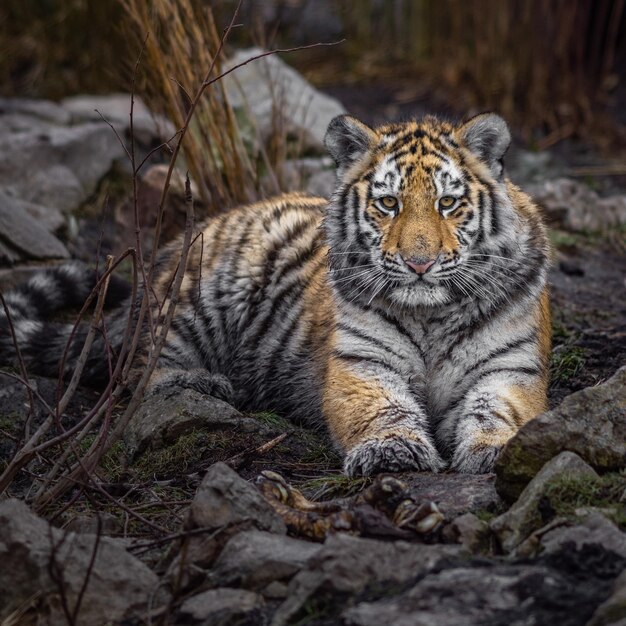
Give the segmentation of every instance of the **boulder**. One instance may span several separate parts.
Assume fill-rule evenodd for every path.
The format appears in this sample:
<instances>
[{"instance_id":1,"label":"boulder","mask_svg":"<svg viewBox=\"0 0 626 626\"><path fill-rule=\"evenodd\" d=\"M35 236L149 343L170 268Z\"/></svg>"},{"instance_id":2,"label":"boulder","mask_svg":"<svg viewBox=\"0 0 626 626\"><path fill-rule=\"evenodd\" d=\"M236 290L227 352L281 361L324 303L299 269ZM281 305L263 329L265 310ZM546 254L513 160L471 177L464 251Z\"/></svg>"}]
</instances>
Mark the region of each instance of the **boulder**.
<instances>
[{"instance_id":1,"label":"boulder","mask_svg":"<svg viewBox=\"0 0 626 626\"><path fill-rule=\"evenodd\" d=\"M573 179L565 178L556 178L530 187L526 190L545 210L549 218L558 223L565 229L576 231L600 231L608 227L626 224L626 195L617 195L600 199L597 193L583 183Z\"/></svg>"},{"instance_id":2,"label":"boulder","mask_svg":"<svg viewBox=\"0 0 626 626\"><path fill-rule=\"evenodd\" d=\"M130 421L125 431L124 438L131 454L137 455L148 449L157 449L173 443L182 436L196 430L237 430L247 432L257 432L261 425L257 420L243 417L233 406L217 398L205 395L190 389L184 389L179 392L159 392L149 396L145 399Z\"/></svg>"},{"instance_id":3,"label":"boulder","mask_svg":"<svg viewBox=\"0 0 626 626\"><path fill-rule=\"evenodd\" d=\"M194 624L200 624L204 626L235 626L241 624L260 624L260 612L264 605L264 601L261 595L246 590L229 588L219 588L206 591L185 600L180 607L180 614L184 619L177 623L189 624L192 619Z\"/></svg>"},{"instance_id":4,"label":"boulder","mask_svg":"<svg viewBox=\"0 0 626 626\"><path fill-rule=\"evenodd\" d=\"M507 512L492 520L490 527L497 537L503 549L507 552L511 552L518 546L535 530L545 524L540 509L540 503L549 485L561 477L584 477L597 478L597 473L577 455L570 452L563 452L549 461L525 488L519 498Z\"/></svg>"},{"instance_id":5,"label":"boulder","mask_svg":"<svg viewBox=\"0 0 626 626\"><path fill-rule=\"evenodd\" d=\"M275 614L271 626L282 626L290 622L310 598L323 605L327 598L330 602L336 596L343 598L357 596L367 588L385 585L398 585L454 562L460 554L459 547L453 546L413 544L402 541L388 542L361 538L343 534L329 536L320 551L310 559L307 566L293 578L289 586L288 597Z\"/></svg>"},{"instance_id":6,"label":"boulder","mask_svg":"<svg viewBox=\"0 0 626 626\"><path fill-rule=\"evenodd\" d=\"M68 624L60 603L63 594L69 610L73 612L86 580L86 586L75 624L100 626L104 621L115 622L138 616L148 609L148 601L158 588L158 578L148 567L130 555L119 542L105 537L97 539L95 535L81 535L56 529L32 513L25 504L16 500L6 500L0 504L0 617L4 618L23 603L39 596L49 615L48 623L54 625ZM95 559L90 566L95 551Z\"/></svg>"},{"instance_id":7,"label":"boulder","mask_svg":"<svg viewBox=\"0 0 626 626\"><path fill-rule=\"evenodd\" d=\"M323 139L331 119L346 112L339 101L320 92L313 87L295 70L288 65L276 55L270 55L238 68L223 79L222 83L230 103L235 109L243 109L249 116L262 137L267 139L272 133L276 108L281 111L287 131L303 141L303 147L320 151L324 151ZM263 52L258 48L237 50L224 66L225 71Z\"/></svg>"},{"instance_id":8,"label":"boulder","mask_svg":"<svg viewBox=\"0 0 626 626\"><path fill-rule=\"evenodd\" d=\"M37 205L19 200L0 191L0 241L5 245L5 252L0 255L7 261L11 263L23 258L38 259L64 259L69 258L69 252L63 243L51 233L50 225L58 223L59 212L53 209L48 220L44 217L45 209L41 212L44 214L37 218L35 209Z\"/></svg>"},{"instance_id":9,"label":"boulder","mask_svg":"<svg viewBox=\"0 0 626 626\"><path fill-rule=\"evenodd\" d=\"M210 467L197 491L189 511L189 527L213 529L224 528L235 525L250 524L258 529L280 534L286 534L286 528L282 519L254 486L246 481L224 463L219 462Z\"/></svg>"},{"instance_id":10,"label":"boulder","mask_svg":"<svg viewBox=\"0 0 626 626\"><path fill-rule=\"evenodd\" d=\"M67 213L72 211L93 193L99 181L111 168L114 161L124 156L123 148L108 125L104 121L86 123L75 126L53 126L34 117L28 127L17 131L5 132L0 122L0 187L9 195Z\"/></svg>"},{"instance_id":11,"label":"boulder","mask_svg":"<svg viewBox=\"0 0 626 626\"><path fill-rule=\"evenodd\" d=\"M600 385L584 389L565 398L561 404L554 409L540 415L522 427L518 432L505 446L496 462L496 488L501 497L509 501L514 501L528 483L544 464L564 449L577 454L597 471L618 471L626 466L626 367L622 367L612 378Z\"/></svg>"},{"instance_id":12,"label":"boulder","mask_svg":"<svg viewBox=\"0 0 626 626\"><path fill-rule=\"evenodd\" d=\"M102 120L102 117L112 124L122 137L130 130L130 115L131 96L127 93L114 93L103 95L79 95L68 97L62 100L60 104L63 109L68 112L71 122L78 123ZM162 116L153 114L140 97L135 95L133 113L133 124L135 137L140 143L149 144L155 140L164 141L172 137L176 131L171 122Z\"/></svg>"},{"instance_id":13,"label":"boulder","mask_svg":"<svg viewBox=\"0 0 626 626\"><path fill-rule=\"evenodd\" d=\"M606 553L612 553L626 560L626 533L620 531L616 525L599 512L592 512L573 525L562 526L544 533L541 539L542 554L553 554L565 549L574 550L583 550L586 546L599 552L599 547Z\"/></svg>"},{"instance_id":14,"label":"boulder","mask_svg":"<svg viewBox=\"0 0 626 626\"><path fill-rule=\"evenodd\" d=\"M297 539L256 530L250 530L236 535L228 541L214 565L210 578L222 585L241 586L250 589L261 589L274 581L281 581L290 578L304 567L310 559L321 549L321 545Z\"/></svg>"}]
</instances>

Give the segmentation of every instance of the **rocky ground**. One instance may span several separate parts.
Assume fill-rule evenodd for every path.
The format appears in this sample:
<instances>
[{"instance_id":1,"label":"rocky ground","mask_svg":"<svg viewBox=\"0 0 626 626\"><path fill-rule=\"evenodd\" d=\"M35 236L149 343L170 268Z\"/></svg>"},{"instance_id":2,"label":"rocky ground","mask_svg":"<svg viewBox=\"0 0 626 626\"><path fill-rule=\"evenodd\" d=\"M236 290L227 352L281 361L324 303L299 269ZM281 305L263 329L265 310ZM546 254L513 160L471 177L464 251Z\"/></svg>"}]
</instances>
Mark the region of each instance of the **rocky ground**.
<instances>
[{"instance_id":1,"label":"rocky ground","mask_svg":"<svg viewBox=\"0 0 626 626\"><path fill-rule=\"evenodd\" d=\"M340 460L323 433L306 430L273 413L243 415L225 403L189 392L146 400L125 433L96 470L97 484L36 512L29 510L37 475L46 469L46 458L37 459L17 479L0 505L0 618L8 624L265 624L445 626L546 624L604 626L626 623L626 368L619 369L626 361L626 189L619 178L592 186L569 174L581 161L566 162L562 150L535 153L517 148L510 157L511 173L545 208L556 253L551 277L554 330L550 410L525 427L503 451L493 476L410 474L372 479L350 479L339 473ZM60 102L1 100L0 106L0 289L6 289L42 264L75 256L91 262L98 239L104 251L118 252L128 245L128 176L121 147L94 107L126 134L127 96L104 98L75 98ZM287 72L292 88L291 124L307 130L309 157L287 164L294 185L327 195L334 179L328 161L321 155L319 129L342 105L314 91L316 120L301 120L303 80ZM19 383L3 378L0 387L0 467L11 457L26 416L27 395ZM351 110L369 120L406 115L426 106L392 90L378 103L361 91L330 90ZM141 107L136 126L143 155L168 135L168 124ZM140 182L142 220L150 226L150 208L164 178L158 156ZM61 418L63 428L75 422L97 398L97 392L82 388ZM36 379L37 390L47 402L54 403L56 381ZM175 192L166 231L173 235L181 226ZM43 410L37 410L32 426L43 420ZM109 197L108 212L102 218L104 196ZM254 114L262 126L264 108Z\"/></svg>"}]
</instances>

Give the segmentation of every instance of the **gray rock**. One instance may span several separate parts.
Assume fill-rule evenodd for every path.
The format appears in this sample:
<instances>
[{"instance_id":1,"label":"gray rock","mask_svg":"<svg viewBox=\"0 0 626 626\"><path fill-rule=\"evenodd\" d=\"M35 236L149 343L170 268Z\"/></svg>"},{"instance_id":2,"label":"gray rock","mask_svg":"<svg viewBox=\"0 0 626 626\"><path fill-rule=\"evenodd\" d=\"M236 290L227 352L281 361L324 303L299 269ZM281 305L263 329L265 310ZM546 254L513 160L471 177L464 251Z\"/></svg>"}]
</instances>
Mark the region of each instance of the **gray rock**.
<instances>
[{"instance_id":1,"label":"gray rock","mask_svg":"<svg viewBox=\"0 0 626 626\"><path fill-rule=\"evenodd\" d=\"M38 259L60 259L69 257L69 252L61 241L51 234L47 228L27 210L26 206L30 206L31 210L33 205L28 205L0 191L0 238L8 250L13 250L16 257Z\"/></svg>"},{"instance_id":2,"label":"gray rock","mask_svg":"<svg viewBox=\"0 0 626 626\"><path fill-rule=\"evenodd\" d=\"M591 619L586 626L626 626L626 570L616 579L612 595L602 604L598 608Z\"/></svg>"},{"instance_id":3,"label":"gray rock","mask_svg":"<svg viewBox=\"0 0 626 626\"><path fill-rule=\"evenodd\" d=\"M550 484L561 477L584 477L597 478L597 473L577 455L570 452L563 452L548 462L526 487L515 504L506 512L493 520L490 525L491 530L495 533L502 547L506 552L510 552L518 546L535 530L543 526L543 521L539 506L541 500Z\"/></svg>"},{"instance_id":4,"label":"gray rock","mask_svg":"<svg viewBox=\"0 0 626 626\"><path fill-rule=\"evenodd\" d=\"M297 137L302 137L304 147L324 151L323 140L328 125L331 119L346 112L340 102L316 90L296 71L275 55L253 61L239 68L224 78L222 82L232 107L243 109L249 114L262 137L267 138L271 133L273 125L272 118L276 107L280 107L287 129ZM225 70L245 61L263 51L257 48L238 50L225 65Z\"/></svg>"},{"instance_id":5,"label":"gray rock","mask_svg":"<svg viewBox=\"0 0 626 626\"><path fill-rule=\"evenodd\" d=\"M61 106L51 101L38 99L16 98L0 98L0 117L2 125L7 124L7 118L13 116L35 117L41 120L58 125L69 125L71 116L70 113Z\"/></svg>"},{"instance_id":6,"label":"gray rock","mask_svg":"<svg viewBox=\"0 0 626 626\"><path fill-rule=\"evenodd\" d=\"M620 531L616 525L600 513L592 512L575 525L556 528L545 533L541 539L542 553L551 554L559 552L566 548L571 550L573 546L577 551L586 546L600 546L605 550L626 559L626 533Z\"/></svg>"},{"instance_id":7,"label":"gray rock","mask_svg":"<svg viewBox=\"0 0 626 626\"><path fill-rule=\"evenodd\" d=\"M495 489L495 474L478 475L464 474L449 474L411 473L399 476L408 486L412 495L419 500L430 500L435 502L446 518L450 520L466 512L475 512L480 510L495 511L502 502Z\"/></svg>"},{"instance_id":8,"label":"gray rock","mask_svg":"<svg viewBox=\"0 0 626 626\"><path fill-rule=\"evenodd\" d=\"M501 496L509 501L515 500L526 485L546 462L563 450L574 452L596 469L602 471L615 471L626 467L626 367L622 367L613 377L603 384L584 389L569 396L556 408L539 416L522 427L503 449L496 463L496 488Z\"/></svg>"},{"instance_id":9,"label":"gray rock","mask_svg":"<svg viewBox=\"0 0 626 626\"><path fill-rule=\"evenodd\" d=\"M472 553L484 553L488 552L491 546L491 532L488 523L481 520L472 513L467 513L456 518L442 530L444 539L450 542L461 544L466 550Z\"/></svg>"},{"instance_id":10,"label":"gray rock","mask_svg":"<svg viewBox=\"0 0 626 626\"><path fill-rule=\"evenodd\" d=\"M259 529L281 534L286 534L286 528L282 519L254 486L246 481L224 463L216 463L210 467L197 491L189 511L190 527L214 529L243 524L247 522Z\"/></svg>"},{"instance_id":11,"label":"gray rock","mask_svg":"<svg viewBox=\"0 0 626 626\"><path fill-rule=\"evenodd\" d=\"M599 231L611 226L617 226L626 224L626 195L620 195L604 198L600 198L597 193L584 184L576 180L565 178L558 178L528 188L528 191L533 197L545 210L549 217L558 222L563 228L576 231Z\"/></svg>"},{"instance_id":12,"label":"gray rock","mask_svg":"<svg viewBox=\"0 0 626 626\"><path fill-rule=\"evenodd\" d=\"M27 129L11 132L0 132L0 185L8 194L43 206L55 208L63 212L70 212L92 194L101 178L109 171L114 161L124 155L123 149L107 124L103 122L86 123L75 126L52 126L33 117Z\"/></svg>"},{"instance_id":13,"label":"gray rock","mask_svg":"<svg viewBox=\"0 0 626 626\"><path fill-rule=\"evenodd\" d=\"M581 624L593 610L593 601L597 602L598 589L592 589L548 567L537 565L483 565L443 570L427 575L405 593L371 602L363 602L342 612L342 623L351 626L378 626L385 624L396 626L475 626L480 625L501 626L531 626L547 624ZM578 619L572 620L574 614Z\"/></svg>"},{"instance_id":14,"label":"gray rock","mask_svg":"<svg viewBox=\"0 0 626 626\"><path fill-rule=\"evenodd\" d=\"M261 426L258 421L244 417L231 405L219 399L188 389L173 393L157 393L146 398L129 423L124 434L124 439L131 453L138 455L148 448L157 449L175 442L178 438L195 430L236 430L246 432L257 432Z\"/></svg>"},{"instance_id":15,"label":"gray rock","mask_svg":"<svg viewBox=\"0 0 626 626\"><path fill-rule=\"evenodd\" d=\"M22 603L40 594L42 603L50 613L48 624L68 624L61 609L59 588L62 583L69 608L73 610L89 569L96 541L95 535L79 535L54 528L36 516L22 503L16 500L5 500L0 506L0 618L6 617ZM149 568L126 552L115 540L101 537L76 624L100 626L105 615L107 621L114 622L137 615L147 609L149 597L158 589L158 578Z\"/></svg>"},{"instance_id":16,"label":"gray rock","mask_svg":"<svg viewBox=\"0 0 626 626\"><path fill-rule=\"evenodd\" d=\"M105 119L111 123L122 137L130 130L130 94L124 93L116 93L103 95L81 95L73 96L63 99L60 104L70 116L72 122L99 121L103 119L97 112L99 111ZM140 97L135 96L133 112L133 125L136 139L143 143L147 144L154 140L166 140L173 136L175 132L174 126L164 117L151 112Z\"/></svg>"},{"instance_id":17,"label":"gray rock","mask_svg":"<svg viewBox=\"0 0 626 626\"><path fill-rule=\"evenodd\" d=\"M307 563L322 547L318 544L260 531L252 530L237 534L225 545L211 572L211 579L222 585L241 586L251 589L260 589L272 582L288 579L304 567Z\"/></svg>"},{"instance_id":18,"label":"gray rock","mask_svg":"<svg viewBox=\"0 0 626 626\"><path fill-rule=\"evenodd\" d=\"M391 543L338 534L329 537L319 552L311 558L306 568L297 574L290 583L288 597L274 615L272 626L281 626L289 622L310 598L323 603L325 598L356 596L368 587L403 583L449 563L460 554L459 547L453 546L413 544L401 541Z\"/></svg>"},{"instance_id":19,"label":"gray rock","mask_svg":"<svg viewBox=\"0 0 626 626\"><path fill-rule=\"evenodd\" d=\"M186 619L178 623L189 624L188 618L194 620L194 624L205 626L228 626L245 623L247 624L260 623L257 619L265 603L261 595L246 590L227 588L220 588L203 592L184 601L180 608L180 612Z\"/></svg>"}]
</instances>

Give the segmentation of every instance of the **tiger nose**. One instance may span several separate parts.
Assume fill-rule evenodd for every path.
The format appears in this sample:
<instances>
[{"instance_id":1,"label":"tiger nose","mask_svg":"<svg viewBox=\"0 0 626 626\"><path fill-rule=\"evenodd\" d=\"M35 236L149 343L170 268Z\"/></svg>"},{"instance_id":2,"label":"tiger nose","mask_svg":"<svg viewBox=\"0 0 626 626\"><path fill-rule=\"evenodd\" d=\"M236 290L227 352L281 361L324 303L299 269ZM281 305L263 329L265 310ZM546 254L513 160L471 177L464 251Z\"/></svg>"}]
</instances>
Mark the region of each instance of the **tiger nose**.
<instances>
[{"instance_id":1,"label":"tiger nose","mask_svg":"<svg viewBox=\"0 0 626 626\"><path fill-rule=\"evenodd\" d=\"M427 272L430 268L436 261L436 259L428 259L424 257L411 257L403 259L407 266L412 269L415 273L419 274L423 274Z\"/></svg>"}]
</instances>

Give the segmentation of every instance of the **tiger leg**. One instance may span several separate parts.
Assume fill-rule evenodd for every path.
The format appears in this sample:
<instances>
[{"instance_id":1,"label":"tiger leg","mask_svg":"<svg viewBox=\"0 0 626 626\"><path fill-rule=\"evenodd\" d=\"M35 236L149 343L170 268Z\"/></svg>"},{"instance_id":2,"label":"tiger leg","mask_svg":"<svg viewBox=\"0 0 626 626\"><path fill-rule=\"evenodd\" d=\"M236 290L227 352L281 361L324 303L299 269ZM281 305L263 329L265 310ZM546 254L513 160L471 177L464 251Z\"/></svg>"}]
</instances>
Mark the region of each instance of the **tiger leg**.
<instances>
[{"instance_id":1,"label":"tiger leg","mask_svg":"<svg viewBox=\"0 0 626 626\"><path fill-rule=\"evenodd\" d=\"M208 369L206 361L177 329L171 329L168 335L166 343L162 350L155 370L149 382L148 394L175 392L185 389L191 389L203 394L212 396L231 403L234 398L233 388L229 379L224 374Z\"/></svg>"},{"instance_id":2,"label":"tiger leg","mask_svg":"<svg viewBox=\"0 0 626 626\"><path fill-rule=\"evenodd\" d=\"M375 364L365 362L354 364L333 356L330 360L323 398L323 409L327 424L334 439L345 452L344 471L349 475L370 475L381 472L395 472L415 470L439 471L444 465L432 441L425 412L399 378L395 380L383 371L378 377Z\"/></svg>"},{"instance_id":3,"label":"tiger leg","mask_svg":"<svg viewBox=\"0 0 626 626\"><path fill-rule=\"evenodd\" d=\"M438 428L437 436L452 452L450 468L461 473L486 473L492 471L497 457L502 447L514 436L521 426L535 417L546 408L546 383L541 377L513 382L499 379L495 375L469 391L466 395L460 407L452 414L445 418Z\"/></svg>"}]
</instances>

